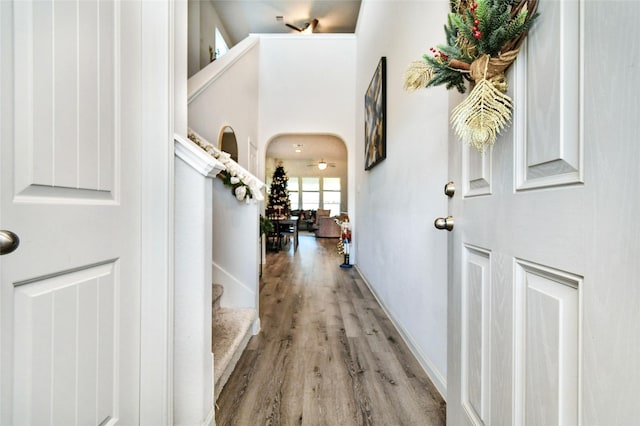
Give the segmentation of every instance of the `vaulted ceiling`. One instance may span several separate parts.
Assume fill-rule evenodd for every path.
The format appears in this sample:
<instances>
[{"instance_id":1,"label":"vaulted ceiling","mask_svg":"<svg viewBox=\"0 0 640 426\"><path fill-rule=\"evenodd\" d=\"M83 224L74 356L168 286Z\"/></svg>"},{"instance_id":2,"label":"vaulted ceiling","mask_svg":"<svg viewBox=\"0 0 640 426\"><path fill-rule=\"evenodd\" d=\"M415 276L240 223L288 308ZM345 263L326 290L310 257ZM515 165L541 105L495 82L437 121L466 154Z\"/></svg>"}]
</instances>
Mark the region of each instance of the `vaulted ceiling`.
<instances>
[{"instance_id":1,"label":"vaulted ceiling","mask_svg":"<svg viewBox=\"0 0 640 426\"><path fill-rule=\"evenodd\" d=\"M297 33L285 25L288 23L299 28L303 27L314 19L318 19L318 24L313 32L320 33L354 33L361 3L361 0L292 0L288 1L278 0L211 0L230 38L230 45L234 45L251 33ZM276 17L282 17L281 21Z\"/></svg>"}]
</instances>

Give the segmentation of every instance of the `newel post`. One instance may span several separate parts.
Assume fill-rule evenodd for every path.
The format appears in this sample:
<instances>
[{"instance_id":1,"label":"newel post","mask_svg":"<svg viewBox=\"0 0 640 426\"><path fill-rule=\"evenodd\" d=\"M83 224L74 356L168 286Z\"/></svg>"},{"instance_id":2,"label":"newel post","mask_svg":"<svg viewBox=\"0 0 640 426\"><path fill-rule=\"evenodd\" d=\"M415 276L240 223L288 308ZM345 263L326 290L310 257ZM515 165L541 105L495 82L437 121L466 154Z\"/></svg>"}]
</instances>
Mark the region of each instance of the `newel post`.
<instances>
[{"instance_id":1,"label":"newel post","mask_svg":"<svg viewBox=\"0 0 640 426\"><path fill-rule=\"evenodd\" d=\"M211 269L212 247L212 205L213 179L225 166L183 137L175 136L175 297L174 344L174 425L214 424L213 367L213 358L211 350L212 316L212 274Z\"/></svg>"}]
</instances>

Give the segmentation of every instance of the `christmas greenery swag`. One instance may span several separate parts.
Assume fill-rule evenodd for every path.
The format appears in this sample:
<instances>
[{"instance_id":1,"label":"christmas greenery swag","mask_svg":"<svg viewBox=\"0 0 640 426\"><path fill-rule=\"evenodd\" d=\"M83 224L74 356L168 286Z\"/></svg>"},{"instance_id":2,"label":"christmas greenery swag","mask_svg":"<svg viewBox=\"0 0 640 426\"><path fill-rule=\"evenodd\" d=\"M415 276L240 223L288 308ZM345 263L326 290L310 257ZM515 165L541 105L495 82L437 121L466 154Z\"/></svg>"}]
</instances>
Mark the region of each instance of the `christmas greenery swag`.
<instances>
[{"instance_id":1,"label":"christmas greenery swag","mask_svg":"<svg viewBox=\"0 0 640 426\"><path fill-rule=\"evenodd\" d=\"M230 187L233 195L240 201L246 201L248 204L252 198L258 201L265 200L260 190L263 185L259 181L230 158L230 154L218 149L206 141L194 132L189 129L188 136L189 139L225 166L225 170L221 171L217 176L223 181L225 185Z\"/></svg>"},{"instance_id":2,"label":"christmas greenery swag","mask_svg":"<svg viewBox=\"0 0 640 426\"><path fill-rule=\"evenodd\" d=\"M511 118L512 100L506 95L507 87L505 72L516 58L520 47L530 27L537 17L537 0L450 0L451 10L445 30L447 44L431 48L431 55L425 54L422 61L416 61L410 64L406 71L404 85L406 90L413 91L419 88L445 84L447 89L455 88L463 94L466 89L465 82L470 80L472 87L470 95L452 111L451 122L456 133L463 141L472 145L481 152L494 143L497 136Z\"/></svg>"}]
</instances>

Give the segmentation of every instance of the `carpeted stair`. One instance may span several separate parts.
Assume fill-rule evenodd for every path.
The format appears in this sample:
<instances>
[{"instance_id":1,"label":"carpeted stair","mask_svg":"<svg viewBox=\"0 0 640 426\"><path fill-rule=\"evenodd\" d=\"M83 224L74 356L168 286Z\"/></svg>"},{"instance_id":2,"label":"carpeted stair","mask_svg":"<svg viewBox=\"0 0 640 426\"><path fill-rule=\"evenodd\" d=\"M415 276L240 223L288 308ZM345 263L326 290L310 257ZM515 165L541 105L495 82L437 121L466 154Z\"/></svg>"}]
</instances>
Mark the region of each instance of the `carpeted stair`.
<instances>
[{"instance_id":1,"label":"carpeted stair","mask_svg":"<svg viewBox=\"0 0 640 426\"><path fill-rule=\"evenodd\" d=\"M256 310L251 308L221 308L220 303L224 288L220 285L213 283L212 330L212 351L214 355L214 399L216 400L229 377L233 371L252 334L251 329L256 317Z\"/></svg>"}]
</instances>

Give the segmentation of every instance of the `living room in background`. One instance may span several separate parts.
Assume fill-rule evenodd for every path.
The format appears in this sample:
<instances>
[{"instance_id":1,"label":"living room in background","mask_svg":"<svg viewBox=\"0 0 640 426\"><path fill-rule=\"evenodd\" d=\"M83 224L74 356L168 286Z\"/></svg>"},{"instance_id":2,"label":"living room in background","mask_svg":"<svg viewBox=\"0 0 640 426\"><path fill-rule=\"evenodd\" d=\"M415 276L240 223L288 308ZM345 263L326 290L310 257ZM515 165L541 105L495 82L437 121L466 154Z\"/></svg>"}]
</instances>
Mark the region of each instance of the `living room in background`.
<instances>
[{"instance_id":1,"label":"living room in background","mask_svg":"<svg viewBox=\"0 0 640 426\"><path fill-rule=\"evenodd\" d=\"M290 177L287 185L292 210L313 210L324 209L330 211L330 216L338 216L341 212L342 200L342 181L340 177Z\"/></svg>"}]
</instances>

